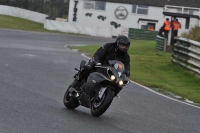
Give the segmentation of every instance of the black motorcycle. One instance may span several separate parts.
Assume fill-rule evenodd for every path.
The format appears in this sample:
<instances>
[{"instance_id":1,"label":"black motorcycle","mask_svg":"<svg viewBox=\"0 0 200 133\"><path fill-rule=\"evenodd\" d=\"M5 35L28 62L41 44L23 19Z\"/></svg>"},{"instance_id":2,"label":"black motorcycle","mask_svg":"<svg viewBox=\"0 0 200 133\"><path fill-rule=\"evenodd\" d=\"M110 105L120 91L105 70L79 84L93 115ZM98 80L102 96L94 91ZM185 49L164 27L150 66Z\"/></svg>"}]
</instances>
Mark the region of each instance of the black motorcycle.
<instances>
[{"instance_id":1,"label":"black motorcycle","mask_svg":"<svg viewBox=\"0 0 200 133\"><path fill-rule=\"evenodd\" d=\"M74 109L81 105L83 106L91 109L91 114L96 117L100 116L107 110L111 103L114 97L122 90L123 86L127 85L129 82L129 80L125 73L124 65L122 62L114 60L110 60L108 66L102 66L99 62L95 67L95 71L91 73L90 74L89 76L81 81L81 85L80 88L76 88L76 89L69 86L65 93L63 101L66 108L70 109ZM80 70L76 68L75 69L77 72L74 78L78 79L82 69L86 62L82 61L80 65Z\"/></svg>"}]
</instances>

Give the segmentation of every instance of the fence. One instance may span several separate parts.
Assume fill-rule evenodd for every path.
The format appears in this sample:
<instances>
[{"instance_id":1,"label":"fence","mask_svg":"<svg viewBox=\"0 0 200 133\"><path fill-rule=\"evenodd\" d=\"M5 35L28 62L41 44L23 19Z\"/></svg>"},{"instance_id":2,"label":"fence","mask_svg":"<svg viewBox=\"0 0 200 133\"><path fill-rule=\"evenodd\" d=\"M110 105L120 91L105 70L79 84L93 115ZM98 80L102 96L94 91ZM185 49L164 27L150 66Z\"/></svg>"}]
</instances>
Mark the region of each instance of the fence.
<instances>
[{"instance_id":1,"label":"fence","mask_svg":"<svg viewBox=\"0 0 200 133\"><path fill-rule=\"evenodd\" d=\"M190 40L183 38L177 38L176 41L177 41L174 45L174 52L172 62L176 63L196 73L200 75L200 43L192 40Z\"/></svg>"},{"instance_id":2,"label":"fence","mask_svg":"<svg viewBox=\"0 0 200 133\"><path fill-rule=\"evenodd\" d=\"M33 11L49 15L50 19L55 19L56 17L63 18L67 18L68 14L69 4L68 0L0 0L0 5L5 5L10 6L17 7Z\"/></svg>"},{"instance_id":3,"label":"fence","mask_svg":"<svg viewBox=\"0 0 200 133\"><path fill-rule=\"evenodd\" d=\"M163 51L164 49L164 38L159 36L157 36L156 39L156 50Z\"/></svg>"},{"instance_id":4,"label":"fence","mask_svg":"<svg viewBox=\"0 0 200 133\"><path fill-rule=\"evenodd\" d=\"M156 37L158 33L157 31L152 31L140 29L129 28L129 34L128 35L130 39L141 40L156 40Z\"/></svg>"}]
</instances>

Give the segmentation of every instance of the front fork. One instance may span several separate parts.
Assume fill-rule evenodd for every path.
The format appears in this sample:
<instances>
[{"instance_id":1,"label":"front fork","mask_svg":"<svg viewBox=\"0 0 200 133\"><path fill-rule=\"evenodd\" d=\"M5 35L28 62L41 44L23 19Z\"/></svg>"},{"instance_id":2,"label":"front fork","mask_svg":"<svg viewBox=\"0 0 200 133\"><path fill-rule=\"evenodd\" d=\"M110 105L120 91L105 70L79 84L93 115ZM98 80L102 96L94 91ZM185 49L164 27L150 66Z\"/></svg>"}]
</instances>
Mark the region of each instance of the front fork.
<instances>
[{"instance_id":1,"label":"front fork","mask_svg":"<svg viewBox=\"0 0 200 133\"><path fill-rule=\"evenodd\" d=\"M107 87L101 87L98 93L98 94L97 98L101 99L106 90L106 89L110 89ZM119 98L121 97L117 94L122 90L122 87L120 87L120 89L115 92L115 96L118 98Z\"/></svg>"},{"instance_id":2,"label":"front fork","mask_svg":"<svg viewBox=\"0 0 200 133\"><path fill-rule=\"evenodd\" d=\"M98 98L101 99L107 88L108 87L101 87L101 88L98 94Z\"/></svg>"}]
</instances>

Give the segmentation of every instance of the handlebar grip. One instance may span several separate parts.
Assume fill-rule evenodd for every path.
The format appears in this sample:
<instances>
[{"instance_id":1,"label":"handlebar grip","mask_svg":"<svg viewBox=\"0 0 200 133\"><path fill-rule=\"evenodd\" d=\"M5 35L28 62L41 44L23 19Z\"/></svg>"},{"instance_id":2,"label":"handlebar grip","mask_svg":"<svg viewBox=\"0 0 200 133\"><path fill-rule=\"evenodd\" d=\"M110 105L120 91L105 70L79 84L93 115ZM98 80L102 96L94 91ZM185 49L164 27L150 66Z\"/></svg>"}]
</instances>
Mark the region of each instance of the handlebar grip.
<instances>
[{"instance_id":1,"label":"handlebar grip","mask_svg":"<svg viewBox=\"0 0 200 133\"><path fill-rule=\"evenodd\" d=\"M73 68L77 71L81 71L79 69L75 68Z\"/></svg>"}]
</instances>

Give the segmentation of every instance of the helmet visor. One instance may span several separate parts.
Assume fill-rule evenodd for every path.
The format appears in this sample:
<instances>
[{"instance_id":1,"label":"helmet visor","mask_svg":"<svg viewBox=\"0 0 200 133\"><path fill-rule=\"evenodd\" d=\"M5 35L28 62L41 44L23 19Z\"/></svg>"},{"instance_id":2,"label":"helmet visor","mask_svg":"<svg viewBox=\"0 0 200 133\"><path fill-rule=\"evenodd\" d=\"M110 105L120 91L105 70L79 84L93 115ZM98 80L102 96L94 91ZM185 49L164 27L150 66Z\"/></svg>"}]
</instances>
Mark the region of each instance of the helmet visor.
<instances>
[{"instance_id":1,"label":"helmet visor","mask_svg":"<svg viewBox=\"0 0 200 133\"><path fill-rule=\"evenodd\" d=\"M124 52L127 52L129 48L130 47L124 44L119 44L119 49Z\"/></svg>"}]
</instances>

